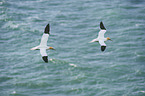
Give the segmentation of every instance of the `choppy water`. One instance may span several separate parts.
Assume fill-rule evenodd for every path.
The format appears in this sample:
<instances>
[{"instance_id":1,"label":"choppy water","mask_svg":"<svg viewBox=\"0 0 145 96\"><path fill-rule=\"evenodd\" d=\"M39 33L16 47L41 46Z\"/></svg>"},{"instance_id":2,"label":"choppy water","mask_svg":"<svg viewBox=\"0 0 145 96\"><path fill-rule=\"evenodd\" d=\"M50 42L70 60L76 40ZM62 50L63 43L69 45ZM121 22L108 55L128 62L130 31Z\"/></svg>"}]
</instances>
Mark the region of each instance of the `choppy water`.
<instances>
[{"instance_id":1,"label":"choppy water","mask_svg":"<svg viewBox=\"0 0 145 96\"><path fill-rule=\"evenodd\" d=\"M145 0L1 0L0 3L0 96L145 96ZM48 45L53 47L57 50L51 50L47 51L49 58L49 63L44 63L39 52L40 51L32 51L29 49L39 44L44 29L48 22L51 26L51 33ZM96 37L99 30L99 21L103 21L106 27L107 31L105 35L106 37L110 37L113 41L106 41L107 47L106 52L101 52L99 43L87 43Z\"/></svg>"}]
</instances>

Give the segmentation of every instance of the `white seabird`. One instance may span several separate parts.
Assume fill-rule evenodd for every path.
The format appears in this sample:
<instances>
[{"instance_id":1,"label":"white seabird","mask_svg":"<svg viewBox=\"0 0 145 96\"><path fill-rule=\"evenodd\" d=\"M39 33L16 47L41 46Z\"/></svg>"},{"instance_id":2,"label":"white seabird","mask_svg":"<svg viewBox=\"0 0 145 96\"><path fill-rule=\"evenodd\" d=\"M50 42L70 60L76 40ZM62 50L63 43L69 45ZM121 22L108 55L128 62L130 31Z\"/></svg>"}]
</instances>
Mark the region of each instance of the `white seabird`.
<instances>
[{"instance_id":1,"label":"white seabird","mask_svg":"<svg viewBox=\"0 0 145 96\"><path fill-rule=\"evenodd\" d=\"M55 49L52 47L48 47L47 44L48 39L50 32L49 34L50 28L49 23L45 28L44 32L41 39L40 45L32 48L29 50L39 50L40 48L40 54L42 55L42 59L47 63L48 61L48 57L46 51L48 49Z\"/></svg>"},{"instance_id":2,"label":"white seabird","mask_svg":"<svg viewBox=\"0 0 145 96\"><path fill-rule=\"evenodd\" d=\"M112 41L109 37L105 38L104 35L106 31L106 29L103 24L103 22L100 22L100 31L97 38L92 40L91 42L90 40L90 43L95 42L99 42L101 46L101 51L104 51L106 48L106 43L105 45L104 41L111 40Z\"/></svg>"}]
</instances>

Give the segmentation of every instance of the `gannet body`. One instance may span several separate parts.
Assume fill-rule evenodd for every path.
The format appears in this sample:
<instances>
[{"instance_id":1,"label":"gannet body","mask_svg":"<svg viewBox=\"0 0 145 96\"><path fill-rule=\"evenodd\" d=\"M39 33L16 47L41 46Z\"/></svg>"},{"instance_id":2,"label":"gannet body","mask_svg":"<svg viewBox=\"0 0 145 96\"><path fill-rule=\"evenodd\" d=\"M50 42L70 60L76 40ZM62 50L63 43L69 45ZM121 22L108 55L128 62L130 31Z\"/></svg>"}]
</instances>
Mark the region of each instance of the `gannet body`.
<instances>
[{"instance_id":1,"label":"gannet body","mask_svg":"<svg viewBox=\"0 0 145 96\"><path fill-rule=\"evenodd\" d=\"M29 50L40 50L40 54L42 55L42 59L47 63L48 61L48 57L46 51L46 50L51 49L53 49L53 47L48 47L47 44L48 39L50 32L49 34L50 28L49 23L45 28L44 32L41 39L40 45L32 48Z\"/></svg>"},{"instance_id":2,"label":"gannet body","mask_svg":"<svg viewBox=\"0 0 145 96\"><path fill-rule=\"evenodd\" d=\"M95 42L99 42L99 43L101 46L101 51L103 51L107 48L106 47L105 41L110 40L111 40L109 37L105 38L104 35L106 33L106 29L103 24L103 22L100 22L100 30L97 38L92 40L91 42L90 40L90 43Z\"/></svg>"}]
</instances>

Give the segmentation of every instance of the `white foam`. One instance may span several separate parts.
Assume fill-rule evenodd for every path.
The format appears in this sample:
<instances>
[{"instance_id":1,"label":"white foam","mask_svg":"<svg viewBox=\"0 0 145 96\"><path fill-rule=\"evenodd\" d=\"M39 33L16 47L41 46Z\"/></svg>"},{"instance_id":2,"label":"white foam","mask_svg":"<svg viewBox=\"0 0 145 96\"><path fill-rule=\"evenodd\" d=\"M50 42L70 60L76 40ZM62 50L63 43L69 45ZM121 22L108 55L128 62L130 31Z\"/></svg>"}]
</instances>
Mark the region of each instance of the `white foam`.
<instances>
[{"instance_id":1,"label":"white foam","mask_svg":"<svg viewBox=\"0 0 145 96\"><path fill-rule=\"evenodd\" d=\"M13 91L12 94L16 94L16 91Z\"/></svg>"},{"instance_id":2,"label":"white foam","mask_svg":"<svg viewBox=\"0 0 145 96\"><path fill-rule=\"evenodd\" d=\"M70 66L77 67L77 65L73 64L69 64Z\"/></svg>"},{"instance_id":3,"label":"white foam","mask_svg":"<svg viewBox=\"0 0 145 96\"><path fill-rule=\"evenodd\" d=\"M139 92L145 93L145 91L141 91Z\"/></svg>"},{"instance_id":4,"label":"white foam","mask_svg":"<svg viewBox=\"0 0 145 96\"><path fill-rule=\"evenodd\" d=\"M2 3L4 2L0 2L0 5L4 4Z\"/></svg>"},{"instance_id":5,"label":"white foam","mask_svg":"<svg viewBox=\"0 0 145 96\"><path fill-rule=\"evenodd\" d=\"M20 27L18 26L20 25L11 21L9 21L9 22L5 24L2 28L6 28L9 27L13 29Z\"/></svg>"},{"instance_id":6,"label":"white foam","mask_svg":"<svg viewBox=\"0 0 145 96\"><path fill-rule=\"evenodd\" d=\"M50 59L51 62L53 59Z\"/></svg>"}]
</instances>

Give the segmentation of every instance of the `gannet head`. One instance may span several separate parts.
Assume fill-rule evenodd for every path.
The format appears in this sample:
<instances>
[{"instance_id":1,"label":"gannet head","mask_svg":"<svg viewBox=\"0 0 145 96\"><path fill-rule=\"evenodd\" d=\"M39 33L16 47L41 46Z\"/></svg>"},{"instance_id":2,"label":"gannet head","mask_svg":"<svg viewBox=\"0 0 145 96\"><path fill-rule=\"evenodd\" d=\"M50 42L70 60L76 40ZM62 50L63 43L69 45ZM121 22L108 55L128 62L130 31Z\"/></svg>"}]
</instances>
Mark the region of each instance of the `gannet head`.
<instances>
[{"instance_id":1,"label":"gannet head","mask_svg":"<svg viewBox=\"0 0 145 96\"><path fill-rule=\"evenodd\" d=\"M56 50L52 47L47 48L49 49Z\"/></svg>"},{"instance_id":2,"label":"gannet head","mask_svg":"<svg viewBox=\"0 0 145 96\"><path fill-rule=\"evenodd\" d=\"M107 39L107 40L111 40L112 41L108 36Z\"/></svg>"}]
</instances>

